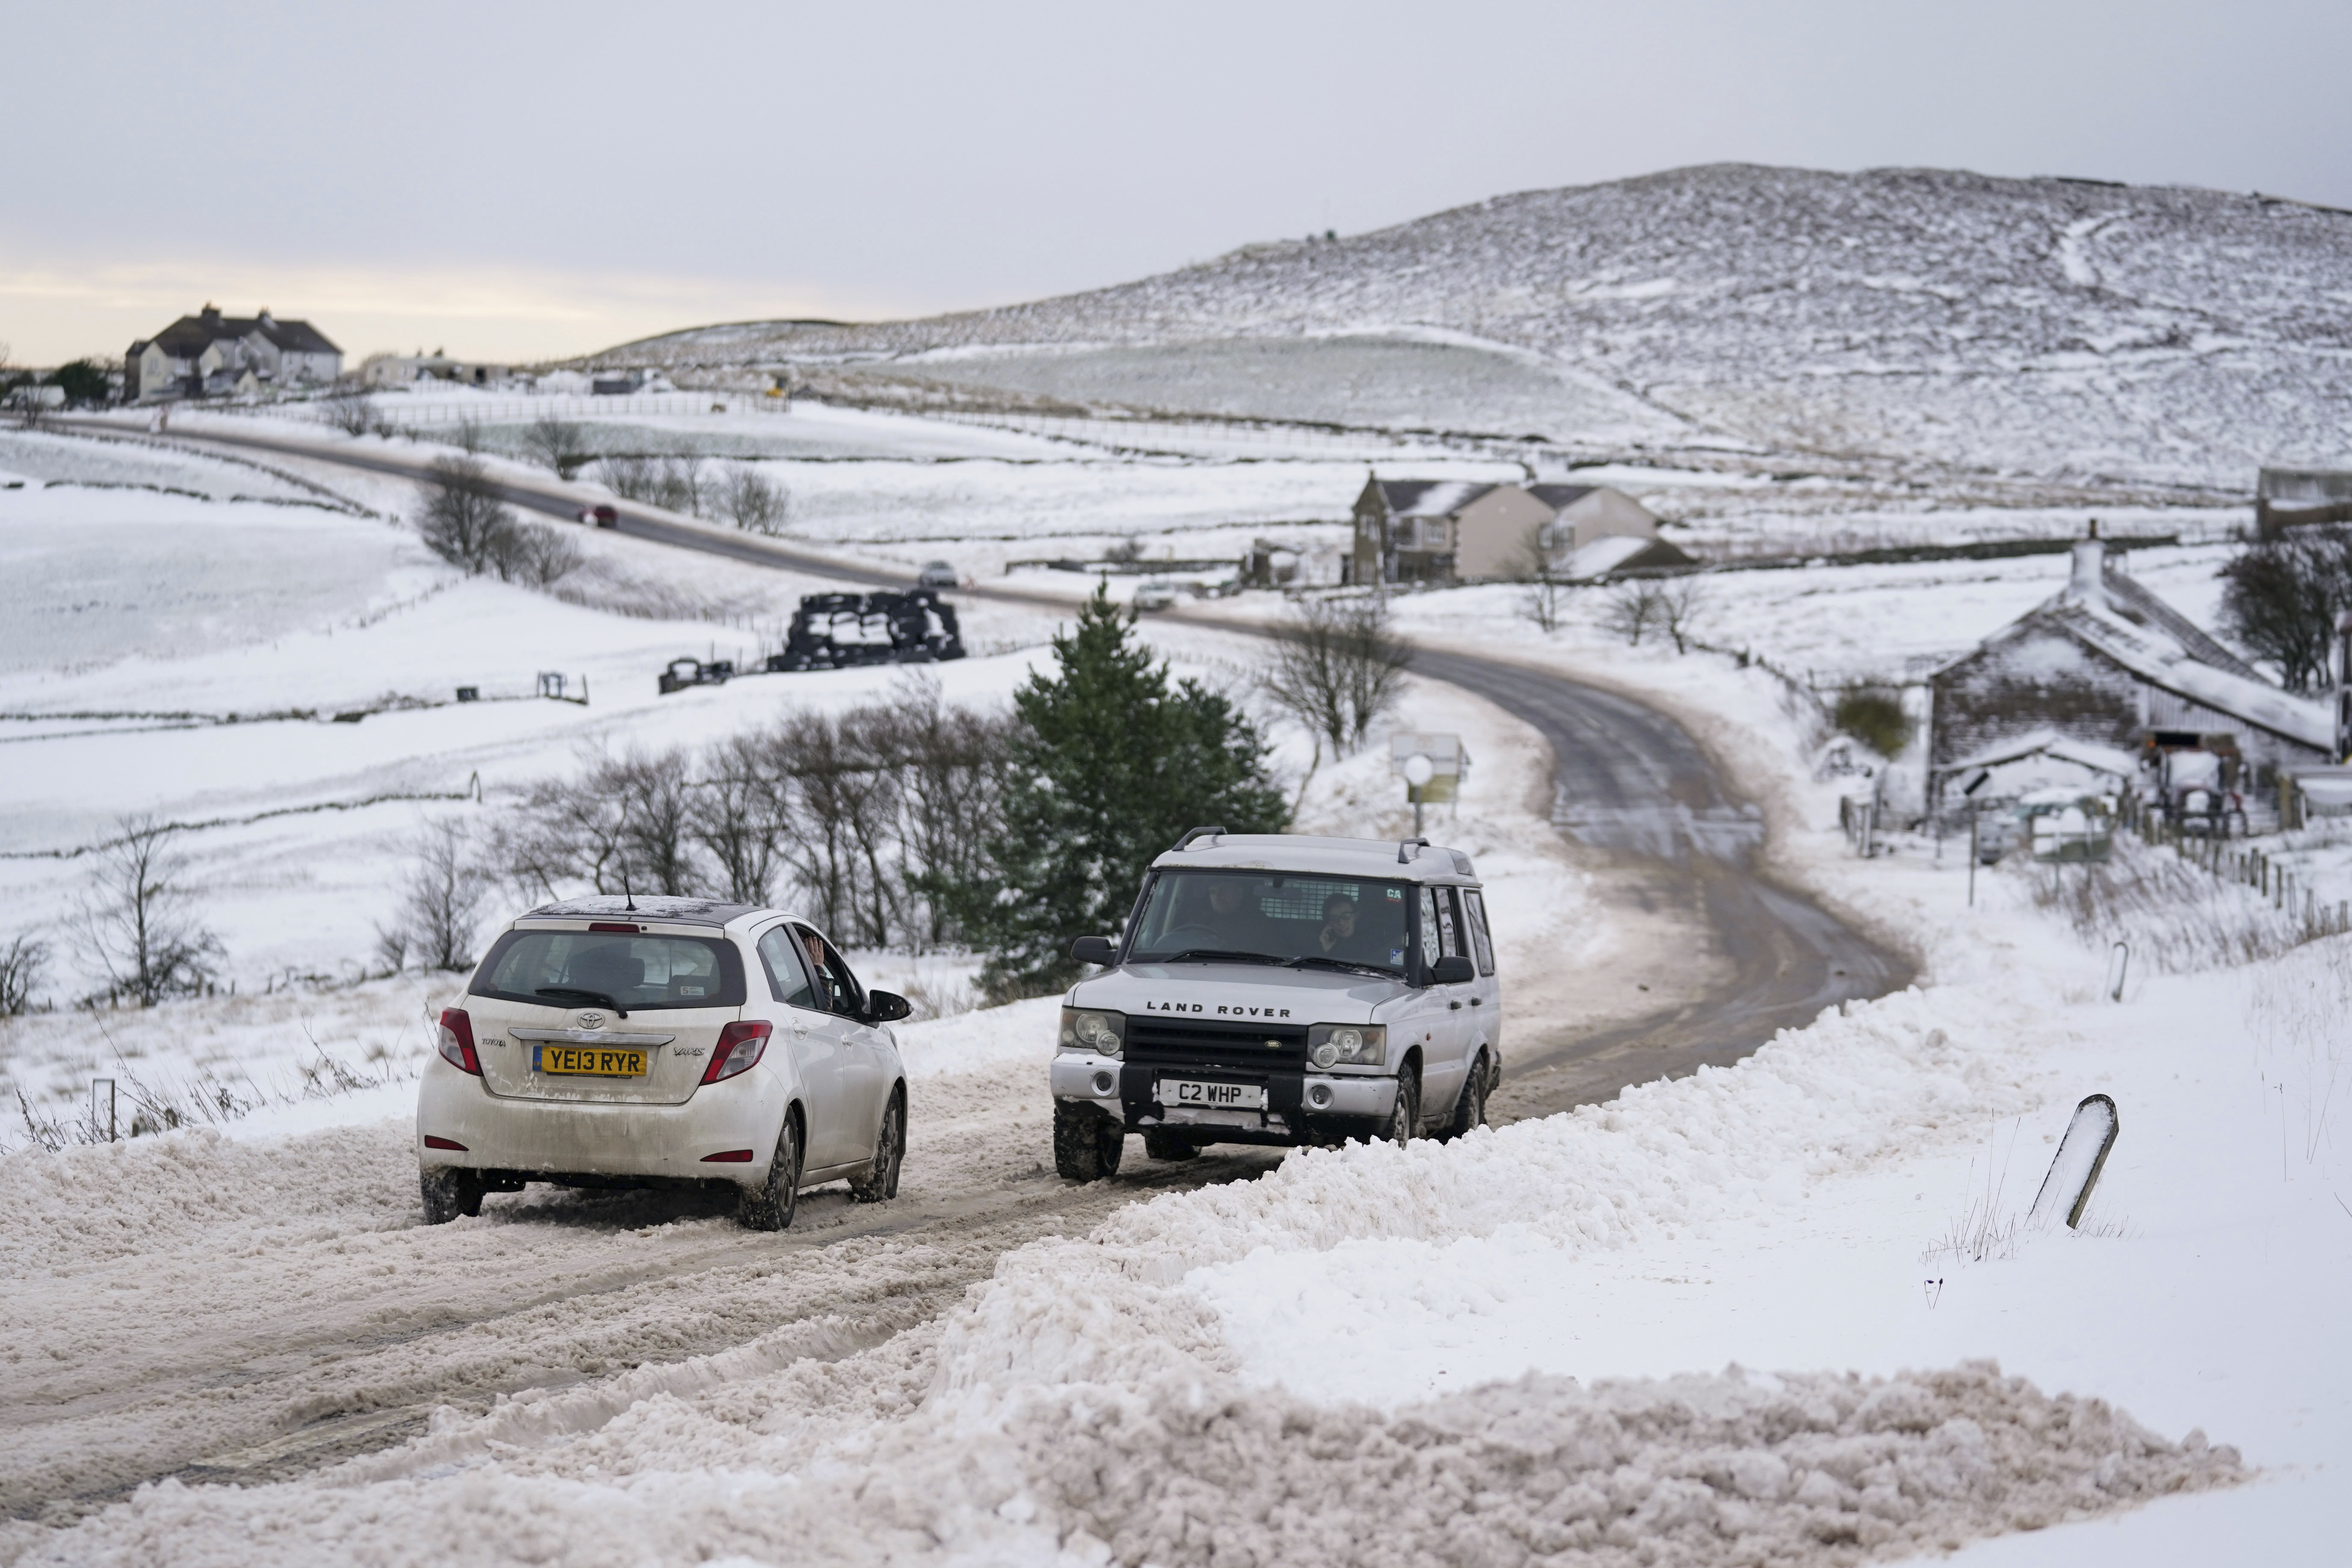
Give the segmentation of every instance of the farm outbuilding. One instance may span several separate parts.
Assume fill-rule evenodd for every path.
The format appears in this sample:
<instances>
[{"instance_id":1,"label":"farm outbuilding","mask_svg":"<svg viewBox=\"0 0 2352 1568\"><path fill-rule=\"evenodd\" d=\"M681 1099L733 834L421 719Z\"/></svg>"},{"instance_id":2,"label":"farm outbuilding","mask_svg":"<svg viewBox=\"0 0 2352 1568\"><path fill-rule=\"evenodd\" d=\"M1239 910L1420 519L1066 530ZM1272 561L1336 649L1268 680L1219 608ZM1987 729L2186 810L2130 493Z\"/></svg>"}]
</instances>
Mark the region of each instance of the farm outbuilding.
<instances>
[{"instance_id":1,"label":"farm outbuilding","mask_svg":"<svg viewBox=\"0 0 2352 1568\"><path fill-rule=\"evenodd\" d=\"M2269 792L2279 769L2335 762L2335 717L2326 706L2284 692L2115 564L2096 538L2076 544L2070 580L2063 591L1931 675L1929 764L1940 805L1962 764L2000 754L2008 744L2043 734L2138 757L2155 749L2200 745L2241 760L2244 786Z\"/></svg>"},{"instance_id":2,"label":"farm outbuilding","mask_svg":"<svg viewBox=\"0 0 2352 1568\"><path fill-rule=\"evenodd\" d=\"M1608 557L1613 569L1637 554L1645 567L1690 564L1690 558L1658 538L1658 520L1633 498L1609 487L1422 480L1382 480L1370 478L1354 508L1355 538L1349 574L1355 583L1444 583L1509 580L1534 576L1539 550L1555 575L1567 575L1579 556ZM1603 542L1612 542L1609 550L1593 552Z\"/></svg>"}]
</instances>

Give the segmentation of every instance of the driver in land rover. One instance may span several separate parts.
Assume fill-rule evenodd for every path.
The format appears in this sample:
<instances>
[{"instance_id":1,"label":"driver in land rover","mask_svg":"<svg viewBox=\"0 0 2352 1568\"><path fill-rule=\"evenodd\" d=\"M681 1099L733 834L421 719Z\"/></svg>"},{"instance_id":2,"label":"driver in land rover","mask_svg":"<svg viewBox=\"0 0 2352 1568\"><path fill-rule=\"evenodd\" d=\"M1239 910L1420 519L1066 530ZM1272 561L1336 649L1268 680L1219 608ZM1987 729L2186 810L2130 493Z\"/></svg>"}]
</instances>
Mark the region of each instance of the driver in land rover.
<instances>
[{"instance_id":1,"label":"driver in land rover","mask_svg":"<svg viewBox=\"0 0 2352 1568\"><path fill-rule=\"evenodd\" d=\"M1358 1136L1403 1141L1429 1131L1454 1137L1485 1122L1486 1097L1500 1080L1500 991L1481 888L1467 856L1412 839L1405 843L1198 829L1152 864L1127 929L1118 937L1081 937L1071 956L1103 967L1066 995L1053 1078L1057 1171L1080 1181L1115 1173L1126 1133L1140 1132L1150 1158L1182 1160L1212 1142L1324 1143Z\"/></svg>"}]
</instances>

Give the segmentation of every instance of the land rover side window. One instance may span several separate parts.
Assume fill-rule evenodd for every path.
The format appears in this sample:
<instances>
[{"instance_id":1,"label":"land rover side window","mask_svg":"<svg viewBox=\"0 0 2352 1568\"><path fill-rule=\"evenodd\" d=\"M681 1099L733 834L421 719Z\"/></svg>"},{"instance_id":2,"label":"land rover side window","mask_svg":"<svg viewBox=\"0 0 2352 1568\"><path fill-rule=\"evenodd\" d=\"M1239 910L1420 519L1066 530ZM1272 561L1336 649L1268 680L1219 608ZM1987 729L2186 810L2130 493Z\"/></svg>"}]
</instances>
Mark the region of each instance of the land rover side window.
<instances>
[{"instance_id":1,"label":"land rover side window","mask_svg":"<svg viewBox=\"0 0 2352 1568\"><path fill-rule=\"evenodd\" d=\"M1434 891L1424 887L1420 892L1421 951L1424 974L1442 953Z\"/></svg>"},{"instance_id":2,"label":"land rover side window","mask_svg":"<svg viewBox=\"0 0 2352 1568\"><path fill-rule=\"evenodd\" d=\"M1319 960L1402 973L1411 948L1410 890L1403 884L1329 875L1174 869L1159 873L1148 888L1128 962L1186 962L1189 953L1204 962L1289 963Z\"/></svg>"},{"instance_id":3,"label":"land rover side window","mask_svg":"<svg viewBox=\"0 0 2352 1568\"><path fill-rule=\"evenodd\" d=\"M732 942L718 938L562 931L509 931L492 947L473 984L473 994L542 1005L563 1007L594 1006L598 995L628 1011L742 1005L746 997L743 966Z\"/></svg>"},{"instance_id":4,"label":"land rover side window","mask_svg":"<svg viewBox=\"0 0 2352 1568\"><path fill-rule=\"evenodd\" d=\"M1475 952L1479 973L1490 976L1496 973L1494 953L1481 891L1465 890L1461 895L1468 919L1468 923Z\"/></svg>"},{"instance_id":5,"label":"land rover side window","mask_svg":"<svg viewBox=\"0 0 2352 1568\"><path fill-rule=\"evenodd\" d=\"M779 924L761 937L756 947L768 977L772 996L782 1003L811 1011L825 1011L820 1004L790 928Z\"/></svg>"},{"instance_id":6,"label":"land rover side window","mask_svg":"<svg viewBox=\"0 0 2352 1568\"><path fill-rule=\"evenodd\" d=\"M1447 888L1434 889L1441 953L1446 956L1465 955L1466 950L1460 932L1454 889Z\"/></svg>"}]
</instances>

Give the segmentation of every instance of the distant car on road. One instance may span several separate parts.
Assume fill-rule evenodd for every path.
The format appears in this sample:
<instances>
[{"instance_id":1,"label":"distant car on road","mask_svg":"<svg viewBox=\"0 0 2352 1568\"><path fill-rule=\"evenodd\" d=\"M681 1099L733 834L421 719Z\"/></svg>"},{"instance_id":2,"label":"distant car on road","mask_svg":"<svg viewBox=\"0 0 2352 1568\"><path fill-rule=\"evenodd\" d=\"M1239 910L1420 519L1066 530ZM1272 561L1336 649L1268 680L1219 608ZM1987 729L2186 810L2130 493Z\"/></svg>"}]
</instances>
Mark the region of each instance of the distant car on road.
<instances>
[{"instance_id":1,"label":"distant car on road","mask_svg":"<svg viewBox=\"0 0 2352 1568\"><path fill-rule=\"evenodd\" d=\"M438 1057L425 1070L416 1113L420 1180L427 1225L478 1214L486 1191L519 1192L530 1181L565 1186L731 1188L746 1227L777 1231L791 1225L800 1189L843 1178L862 1202L895 1197L906 1144L906 1075L888 1023L908 1016L903 997L863 988L835 949L808 921L771 908L697 899L604 896L551 903L516 919L493 941L460 1002L439 1014Z\"/></svg>"},{"instance_id":2,"label":"distant car on road","mask_svg":"<svg viewBox=\"0 0 2352 1568\"><path fill-rule=\"evenodd\" d=\"M608 502L583 509L578 514L578 521L595 527L612 529L617 528L618 518L616 509Z\"/></svg>"},{"instance_id":3,"label":"distant car on road","mask_svg":"<svg viewBox=\"0 0 2352 1568\"><path fill-rule=\"evenodd\" d=\"M958 575L951 564L943 561L933 561L925 564L919 573L918 585L922 587L952 589L959 586Z\"/></svg>"},{"instance_id":4,"label":"distant car on road","mask_svg":"<svg viewBox=\"0 0 2352 1568\"><path fill-rule=\"evenodd\" d=\"M1153 579L1139 584L1132 598L1133 607L1139 611L1158 611L1172 607L1178 600L1174 586L1164 580Z\"/></svg>"}]
</instances>

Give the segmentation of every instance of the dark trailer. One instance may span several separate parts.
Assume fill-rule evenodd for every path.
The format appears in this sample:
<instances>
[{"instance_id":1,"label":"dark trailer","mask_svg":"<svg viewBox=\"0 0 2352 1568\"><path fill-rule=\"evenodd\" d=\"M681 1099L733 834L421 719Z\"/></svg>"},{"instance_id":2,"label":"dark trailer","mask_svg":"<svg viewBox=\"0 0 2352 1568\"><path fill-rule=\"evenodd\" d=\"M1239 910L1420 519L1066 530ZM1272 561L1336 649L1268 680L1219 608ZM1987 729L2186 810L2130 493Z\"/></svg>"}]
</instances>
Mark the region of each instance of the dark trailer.
<instances>
[{"instance_id":1,"label":"dark trailer","mask_svg":"<svg viewBox=\"0 0 2352 1568\"><path fill-rule=\"evenodd\" d=\"M965 658L955 611L929 589L804 595L791 625L784 651L768 657L764 668L771 672L796 672L889 663L927 663Z\"/></svg>"}]
</instances>

